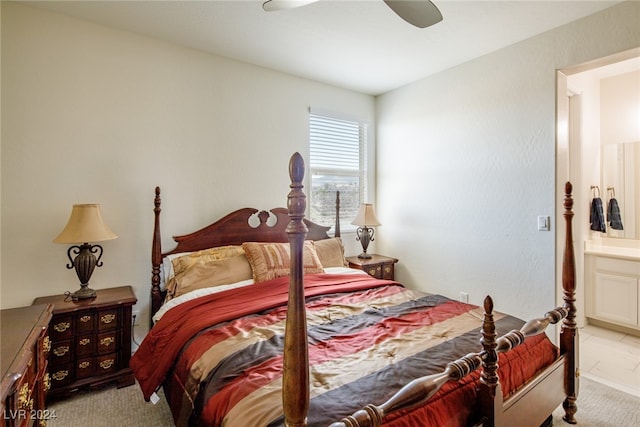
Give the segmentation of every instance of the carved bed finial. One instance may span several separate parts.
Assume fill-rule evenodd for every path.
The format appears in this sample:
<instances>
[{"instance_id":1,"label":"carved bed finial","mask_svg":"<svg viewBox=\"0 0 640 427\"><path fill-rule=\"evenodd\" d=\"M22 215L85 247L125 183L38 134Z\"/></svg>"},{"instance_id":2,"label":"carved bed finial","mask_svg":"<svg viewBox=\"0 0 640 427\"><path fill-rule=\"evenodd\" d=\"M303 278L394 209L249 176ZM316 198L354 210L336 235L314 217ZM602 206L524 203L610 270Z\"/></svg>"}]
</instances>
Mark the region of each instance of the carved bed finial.
<instances>
[{"instance_id":1,"label":"carved bed finial","mask_svg":"<svg viewBox=\"0 0 640 427\"><path fill-rule=\"evenodd\" d=\"M287 228L287 233L294 233L296 234L308 232L307 228L302 220L306 209L306 196L303 191L303 186L302 181L304 177L304 170L305 168L304 161L300 153L296 152L291 157L289 165L289 173L291 181L290 188L292 189L288 195L287 205L289 213L290 221Z\"/></svg>"}]
</instances>

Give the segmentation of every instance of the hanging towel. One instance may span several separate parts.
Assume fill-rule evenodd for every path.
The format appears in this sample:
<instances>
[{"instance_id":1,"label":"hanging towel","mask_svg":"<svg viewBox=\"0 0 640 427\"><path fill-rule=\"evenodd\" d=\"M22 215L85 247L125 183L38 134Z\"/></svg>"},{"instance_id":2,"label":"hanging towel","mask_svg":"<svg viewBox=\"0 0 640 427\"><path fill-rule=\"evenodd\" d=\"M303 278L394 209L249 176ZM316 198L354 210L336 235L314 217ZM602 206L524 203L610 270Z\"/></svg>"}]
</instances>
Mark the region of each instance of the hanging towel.
<instances>
[{"instance_id":1,"label":"hanging towel","mask_svg":"<svg viewBox=\"0 0 640 427\"><path fill-rule=\"evenodd\" d=\"M623 226L621 218L619 206L617 201L615 198L611 198L608 204L607 217L607 221L612 229L619 230L623 230Z\"/></svg>"},{"instance_id":2,"label":"hanging towel","mask_svg":"<svg viewBox=\"0 0 640 427\"><path fill-rule=\"evenodd\" d=\"M598 197L594 197L591 204L590 219L591 226L591 230L606 233L606 226L604 217L602 200Z\"/></svg>"}]
</instances>

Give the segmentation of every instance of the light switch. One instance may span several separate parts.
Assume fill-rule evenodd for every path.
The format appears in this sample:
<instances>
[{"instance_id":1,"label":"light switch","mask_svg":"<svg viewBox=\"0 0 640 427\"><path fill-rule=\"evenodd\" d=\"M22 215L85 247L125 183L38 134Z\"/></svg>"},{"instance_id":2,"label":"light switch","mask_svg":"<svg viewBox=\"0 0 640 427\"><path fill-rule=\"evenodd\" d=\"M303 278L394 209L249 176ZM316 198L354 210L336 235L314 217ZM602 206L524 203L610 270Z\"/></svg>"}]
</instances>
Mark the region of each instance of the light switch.
<instances>
[{"instance_id":1,"label":"light switch","mask_svg":"<svg viewBox=\"0 0 640 427\"><path fill-rule=\"evenodd\" d=\"M538 230L541 231L549 231L550 229L550 217L548 216L538 216Z\"/></svg>"}]
</instances>

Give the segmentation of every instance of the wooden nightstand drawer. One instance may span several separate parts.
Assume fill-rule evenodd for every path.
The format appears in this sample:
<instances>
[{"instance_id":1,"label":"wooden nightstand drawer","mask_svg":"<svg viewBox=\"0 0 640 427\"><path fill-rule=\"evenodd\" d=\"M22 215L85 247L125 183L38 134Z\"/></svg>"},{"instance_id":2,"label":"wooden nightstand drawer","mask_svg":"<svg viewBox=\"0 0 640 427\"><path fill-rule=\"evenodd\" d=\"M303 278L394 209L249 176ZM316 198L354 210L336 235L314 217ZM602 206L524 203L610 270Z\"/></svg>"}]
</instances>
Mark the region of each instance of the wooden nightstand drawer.
<instances>
[{"instance_id":1,"label":"wooden nightstand drawer","mask_svg":"<svg viewBox=\"0 0 640 427\"><path fill-rule=\"evenodd\" d=\"M58 365L70 362L72 358L72 340L66 340L53 343L53 345L50 354L50 360L53 365Z\"/></svg>"},{"instance_id":2,"label":"wooden nightstand drawer","mask_svg":"<svg viewBox=\"0 0 640 427\"><path fill-rule=\"evenodd\" d=\"M51 367L50 375L52 388L59 387L69 383L74 379L73 368L71 364L68 364L55 367Z\"/></svg>"},{"instance_id":3,"label":"wooden nightstand drawer","mask_svg":"<svg viewBox=\"0 0 640 427\"><path fill-rule=\"evenodd\" d=\"M93 376L95 372L96 365L95 358L91 357L89 358L81 359L76 361L75 372L77 379L81 379Z\"/></svg>"},{"instance_id":4,"label":"wooden nightstand drawer","mask_svg":"<svg viewBox=\"0 0 640 427\"><path fill-rule=\"evenodd\" d=\"M118 339L118 335L116 331L112 331L104 333L98 335L97 342L97 350L98 354L105 354L115 352L119 346Z\"/></svg>"},{"instance_id":5,"label":"wooden nightstand drawer","mask_svg":"<svg viewBox=\"0 0 640 427\"><path fill-rule=\"evenodd\" d=\"M120 315L118 309L111 309L113 310L100 311L98 315L98 331L112 330L117 328L119 324Z\"/></svg>"},{"instance_id":6,"label":"wooden nightstand drawer","mask_svg":"<svg viewBox=\"0 0 640 427\"><path fill-rule=\"evenodd\" d=\"M375 254L371 254L371 258L366 259L355 257L347 257L347 261L349 262L349 267L359 269L366 272L371 276L380 279L395 280L394 266L398 259Z\"/></svg>"},{"instance_id":7,"label":"wooden nightstand drawer","mask_svg":"<svg viewBox=\"0 0 640 427\"><path fill-rule=\"evenodd\" d=\"M54 319L51 324L53 330L56 325L58 330L52 334L52 346L49 358L51 377L51 389L48 396L53 397L72 393L80 388L116 382L119 387L134 384L133 374L129 367L129 361L131 356L132 316L132 307L137 301L130 286L116 288L102 289L96 290L96 298L92 299L73 301L66 299L64 295L37 298L34 303L47 302L54 305L53 311Z\"/></svg>"},{"instance_id":8,"label":"wooden nightstand drawer","mask_svg":"<svg viewBox=\"0 0 640 427\"><path fill-rule=\"evenodd\" d=\"M88 311L80 313L76 318L77 332L79 334L91 332L95 331L95 325L94 321L95 317L93 309Z\"/></svg>"},{"instance_id":9,"label":"wooden nightstand drawer","mask_svg":"<svg viewBox=\"0 0 640 427\"><path fill-rule=\"evenodd\" d=\"M85 335L81 335L77 337L75 346L76 356L77 358L81 358L94 355L96 351L96 340L94 334L87 334Z\"/></svg>"},{"instance_id":10,"label":"wooden nightstand drawer","mask_svg":"<svg viewBox=\"0 0 640 427\"><path fill-rule=\"evenodd\" d=\"M395 275L394 272L394 263L387 263L389 264L384 264L382 267L382 278L385 279L390 280L394 280Z\"/></svg>"},{"instance_id":11,"label":"wooden nightstand drawer","mask_svg":"<svg viewBox=\"0 0 640 427\"><path fill-rule=\"evenodd\" d=\"M118 367L118 354L114 353L108 355L104 355L97 358L97 375L103 375L114 372Z\"/></svg>"},{"instance_id":12,"label":"wooden nightstand drawer","mask_svg":"<svg viewBox=\"0 0 640 427\"><path fill-rule=\"evenodd\" d=\"M50 328L50 339L53 341L58 341L68 339L72 337L74 332L73 328L73 324L74 324L72 315L66 315L62 316L54 316L51 323Z\"/></svg>"}]
</instances>

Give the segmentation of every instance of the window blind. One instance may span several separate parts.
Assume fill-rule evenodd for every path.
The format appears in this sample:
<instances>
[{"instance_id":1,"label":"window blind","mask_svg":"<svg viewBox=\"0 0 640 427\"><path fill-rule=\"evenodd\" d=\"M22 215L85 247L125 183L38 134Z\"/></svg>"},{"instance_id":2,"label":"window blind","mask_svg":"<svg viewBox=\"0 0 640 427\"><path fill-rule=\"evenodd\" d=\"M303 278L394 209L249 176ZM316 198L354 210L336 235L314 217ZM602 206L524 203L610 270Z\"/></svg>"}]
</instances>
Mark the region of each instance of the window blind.
<instances>
[{"instance_id":1,"label":"window blind","mask_svg":"<svg viewBox=\"0 0 640 427\"><path fill-rule=\"evenodd\" d=\"M309 165L311 177L310 212L311 221L330 226L335 222L335 192L340 190L341 208L341 222L342 230L348 231L352 227L350 223L354 218L361 201L365 198L366 186L366 152L367 124L361 121L345 118L338 115L320 114L312 111L309 115L309 144L310 148Z\"/></svg>"}]
</instances>

